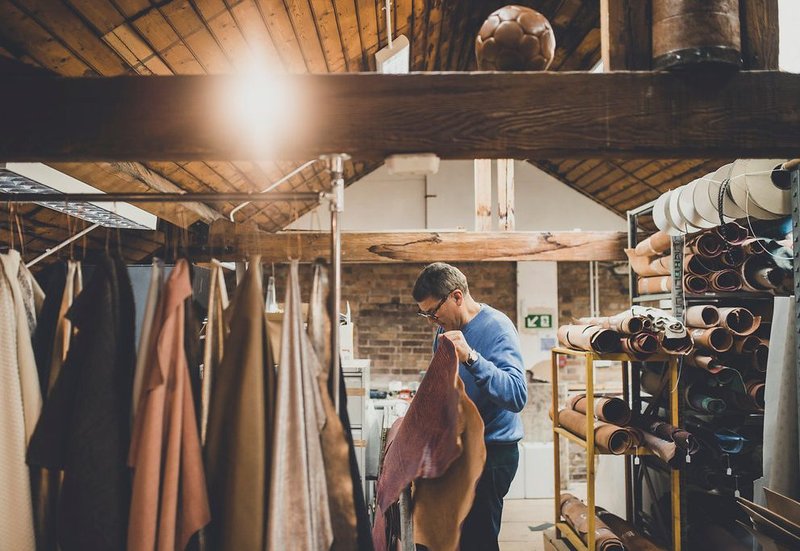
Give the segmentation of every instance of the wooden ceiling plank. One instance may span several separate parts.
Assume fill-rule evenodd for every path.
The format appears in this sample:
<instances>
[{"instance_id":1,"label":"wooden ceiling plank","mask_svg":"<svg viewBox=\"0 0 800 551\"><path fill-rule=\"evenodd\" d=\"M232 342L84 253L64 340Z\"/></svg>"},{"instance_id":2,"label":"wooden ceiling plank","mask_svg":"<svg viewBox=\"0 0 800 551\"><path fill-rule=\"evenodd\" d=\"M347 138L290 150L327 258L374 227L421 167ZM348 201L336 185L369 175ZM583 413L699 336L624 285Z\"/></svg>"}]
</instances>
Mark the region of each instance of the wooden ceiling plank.
<instances>
[{"instance_id":1,"label":"wooden ceiling plank","mask_svg":"<svg viewBox=\"0 0 800 551\"><path fill-rule=\"evenodd\" d=\"M334 7L339 35L340 40L342 44L345 61L348 72L358 72L365 69L363 63L361 39L358 29L358 23L355 10L354 0L333 0Z\"/></svg>"},{"instance_id":2,"label":"wooden ceiling plank","mask_svg":"<svg viewBox=\"0 0 800 551\"><path fill-rule=\"evenodd\" d=\"M410 42L410 59L411 71L420 71L424 70L424 59L426 44L426 38L425 34L427 19L426 0L413 0L413 7L411 17L411 22L412 26L409 38Z\"/></svg>"},{"instance_id":3,"label":"wooden ceiling plank","mask_svg":"<svg viewBox=\"0 0 800 551\"><path fill-rule=\"evenodd\" d=\"M137 44L128 44L121 39L116 33L116 31L111 31L101 38L124 59L137 73L142 74L141 68L144 67L141 60L149 58L153 52L141 41Z\"/></svg>"},{"instance_id":4,"label":"wooden ceiling plank","mask_svg":"<svg viewBox=\"0 0 800 551\"><path fill-rule=\"evenodd\" d=\"M586 159L571 170L565 173L564 176L571 181L576 182L585 174L596 167L602 165L603 161L602 159Z\"/></svg>"},{"instance_id":5,"label":"wooden ceiling plank","mask_svg":"<svg viewBox=\"0 0 800 551\"><path fill-rule=\"evenodd\" d=\"M460 45L463 41L467 41L466 31L466 27L468 19L467 2L457 2L454 7L451 2L446 2L448 12L445 19L446 25L442 30L442 37L441 35L439 70L445 71L458 70L455 65Z\"/></svg>"},{"instance_id":6,"label":"wooden ceiling plank","mask_svg":"<svg viewBox=\"0 0 800 551\"><path fill-rule=\"evenodd\" d=\"M269 69L281 71L285 69L281 58L276 49L271 37L258 12L258 8L252 0L244 0L230 7L231 11L236 22L256 59L263 60Z\"/></svg>"},{"instance_id":7,"label":"wooden ceiling plank","mask_svg":"<svg viewBox=\"0 0 800 551\"><path fill-rule=\"evenodd\" d=\"M229 13L221 6L223 11L208 16L195 9L187 0L176 0L165 5L159 9L167 22L202 66L206 73L218 74L231 72L233 66L232 59L247 59L247 47Z\"/></svg>"},{"instance_id":8,"label":"wooden ceiling plank","mask_svg":"<svg viewBox=\"0 0 800 551\"><path fill-rule=\"evenodd\" d=\"M108 0L64 0L66 4L70 5L74 10L80 12L84 18L92 24L98 36L104 35L125 22L125 16L117 10L115 6Z\"/></svg>"},{"instance_id":9,"label":"wooden ceiling plank","mask_svg":"<svg viewBox=\"0 0 800 551\"><path fill-rule=\"evenodd\" d=\"M113 0L114 4L119 8L126 17L132 18L152 8L150 0Z\"/></svg>"},{"instance_id":10,"label":"wooden ceiling plank","mask_svg":"<svg viewBox=\"0 0 800 551\"><path fill-rule=\"evenodd\" d=\"M326 73L330 70L321 45L321 40L310 4L308 0L284 0L292 27L296 35L309 72L314 73Z\"/></svg>"},{"instance_id":11,"label":"wooden ceiling plank","mask_svg":"<svg viewBox=\"0 0 800 551\"><path fill-rule=\"evenodd\" d=\"M457 6L455 2L449 2L443 1L443 10L438 32L437 47L437 52L433 70L441 71L448 70L451 45L456 41L456 35L454 32L455 26L458 21L456 16Z\"/></svg>"},{"instance_id":12,"label":"wooden ceiling plank","mask_svg":"<svg viewBox=\"0 0 800 551\"><path fill-rule=\"evenodd\" d=\"M383 46L388 46L388 36L386 26L386 11L385 0L373 0L375 7L376 31L376 42L379 50ZM389 0L393 4L395 0Z\"/></svg>"},{"instance_id":13,"label":"wooden ceiling plank","mask_svg":"<svg viewBox=\"0 0 800 551\"><path fill-rule=\"evenodd\" d=\"M651 53L652 29L650 2L638 0L601 0L600 5L602 56L604 70L608 72L619 70L649 70L651 66Z\"/></svg>"},{"instance_id":14,"label":"wooden ceiling plank","mask_svg":"<svg viewBox=\"0 0 800 551\"><path fill-rule=\"evenodd\" d=\"M339 33L335 13L335 9L331 0L309 0L313 16L317 31L329 72L343 72L347 70L347 66L345 62L344 48Z\"/></svg>"},{"instance_id":15,"label":"wooden ceiling plank","mask_svg":"<svg viewBox=\"0 0 800 551\"><path fill-rule=\"evenodd\" d=\"M594 28L589 31L581 42L577 47L564 61L559 68L560 71L586 70L597 65L601 58L600 29Z\"/></svg>"},{"instance_id":16,"label":"wooden ceiling plank","mask_svg":"<svg viewBox=\"0 0 800 551\"><path fill-rule=\"evenodd\" d=\"M653 177L658 178L660 173L669 169L683 162L679 160L672 160L668 163L650 163L634 171L626 171L628 178L620 182L615 183L604 190L597 190L594 194L598 199L608 203L618 202L620 194L627 193L638 193L637 188L649 188L656 192L659 191Z\"/></svg>"},{"instance_id":17,"label":"wooden ceiling plank","mask_svg":"<svg viewBox=\"0 0 800 551\"><path fill-rule=\"evenodd\" d=\"M427 12L426 39L426 47L424 56L425 70L430 71L435 71L439 53L439 45L442 38L442 21L443 17L442 0L430 0Z\"/></svg>"},{"instance_id":18,"label":"wooden ceiling plank","mask_svg":"<svg viewBox=\"0 0 800 551\"><path fill-rule=\"evenodd\" d=\"M734 156L793 155L800 144L799 75L781 72L739 72L724 79L695 77L689 85L682 75L658 72L552 73L421 73L405 75L350 74L287 76L288 85L297 88L298 107L308 120L300 128L292 117L285 126L274 120L273 132L282 138L269 155L274 158L304 160L329 151L345 151L362 160L382 160L389 154L430 151L445 159L472 158L578 158L595 155L603 159L636 158L727 158ZM254 158L240 132L216 107L217 91L231 79L221 76L150 78L139 77L97 78L10 77L1 91L0 117L15 128L14 135L0 135L0 156L10 160L60 160L138 160ZM570 108L559 111L537 97L557 97ZM99 99L88 104L87 95ZM114 109L98 108L106 103ZM113 129L114 140L106 139Z\"/></svg>"},{"instance_id":19,"label":"wooden ceiling plank","mask_svg":"<svg viewBox=\"0 0 800 551\"><path fill-rule=\"evenodd\" d=\"M577 185L587 190L587 192L591 193L592 187L597 181L604 178L615 171L616 167L607 161L603 161L602 163L581 176L576 182Z\"/></svg>"},{"instance_id":20,"label":"wooden ceiling plank","mask_svg":"<svg viewBox=\"0 0 800 551\"><path fill-rule=\"evenodd\" d=\"M152 9L132 21L132 25L141 36L155 52L163 53L176 45L181 44L181 39L159 10Z\"/></svg>"},{"instance_id":21,"label":"wooden ceiling plank","mask_svg":"<svg viewBox=\"0 0 800 551\"><path fill-rule=\"evenodd\" d=\"M405 33L410 41L409 30L411 27L411 16L413 5L413 0L394 0L392 5L395 21L395 34Z\"/></svg>"},{"instance_id":22,"label":"wooden ceiling plank","mask_svg":"<svg viewBox=\"0 0 800 551\"><path fill-rule=\"evenodd\" d=\"M586 177L579 184L590 193L595 193L598 189L602 189L621 178L626 176L626 173L617 165L611 161L605 161L606 169L603 173L595 173L593 180Z\"/></svg>"},{"instance_id":23,"label":"wooden ceiling plank","mask_svg":"<svg viewBox=\"0 0 800 551\"><path fill-rule=\"evenodd\" d=\"M742 57L745 69L779 70L779 4L778 0L741 0L740 7Z\"/></svg>"},{"instance_id":24,"label":"wooden ceiling plank","mask_svg":"<svg viewBox=\"0 0 800 551\"><path fill-rule=\"evenodd\" d=\"M37 64L65 76L83 76L92 71L89 67L79 59L73 56L71 52L58 41L54 40L51 34L38 23L7 0L0 0L0 21L4 21L0 28L0 38L6 47L15 52L24 52L36 60Z\"/></svg>"},{"instance_id":25,"label":"wooden ceiling plank","mask_svg":"<svg viewBox=\"0 0 800 551\"><path fill-rule=\"evenodd\" d=\"M376 10L375 0L355 0L356 9L356 13L358 20L358 27L362 45L362 56L366 64L366 70L371 72L376 70L374 55L378 50Z\"/></svg>"},{"instance_id":26,"label":"wooden ceiling plank","mask_svg":"<svg viewBox=\"0 0 800 551\"><path fill-rule=\"evenodd\" d=\"M262 18L272 37L276 48L284 61L285 66L291 73L304 73L309 71L289 17L282 2L266 0L258 0L257 5Z\"/></svg>"},{"instance_id":27,"label":"wooden ceiling plank","mask_svg":"<svg viewBox=\"0 0 800 551\"><path fill-rule=\"evenodd\" d=\"M565 0L551 21L556 35L557 46L553 61L549 70L559 70L564 62L583 41L585 36L594 28L599 28L599 2L581 2L577 0Z\"/></svg>"}]
</instances>

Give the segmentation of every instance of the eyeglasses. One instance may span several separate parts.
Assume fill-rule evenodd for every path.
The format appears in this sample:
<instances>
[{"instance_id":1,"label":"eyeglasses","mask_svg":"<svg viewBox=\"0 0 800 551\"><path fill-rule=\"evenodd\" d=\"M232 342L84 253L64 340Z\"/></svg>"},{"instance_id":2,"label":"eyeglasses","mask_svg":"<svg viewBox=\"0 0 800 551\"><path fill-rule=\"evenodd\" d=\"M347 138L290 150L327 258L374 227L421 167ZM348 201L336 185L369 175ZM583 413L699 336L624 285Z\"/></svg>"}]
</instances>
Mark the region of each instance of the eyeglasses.
<instances>
[{"instance_id":1,"label":"eyeglasses","mask_svg":"<svg viewBox=\"0 0 800 551\"><path fill-rule=\"evenodd\" d=\"M440 300L436 307L431 310L425 311L418 311L417 314L419 316L434 321L438 321L437 313L450 296L457 288L452 290L444 297Z\"/></svg>"}]
</instances>

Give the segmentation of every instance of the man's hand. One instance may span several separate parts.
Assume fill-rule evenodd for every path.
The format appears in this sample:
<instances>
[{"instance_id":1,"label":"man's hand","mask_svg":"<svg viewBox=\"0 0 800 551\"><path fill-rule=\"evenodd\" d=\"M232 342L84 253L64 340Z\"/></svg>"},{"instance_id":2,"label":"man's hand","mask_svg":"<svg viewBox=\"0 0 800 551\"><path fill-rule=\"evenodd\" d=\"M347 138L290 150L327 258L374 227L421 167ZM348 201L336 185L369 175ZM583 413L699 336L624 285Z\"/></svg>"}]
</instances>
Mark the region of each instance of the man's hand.
<instances>
[{"instance_id":1,"label":"man's hand","mask_svg":"<svg viewBox=\"0 0 800 551\"><path fill-rule=\"evenodd\" d=\"M468 358L471 348L464 337L462 332L458 330L454 330L443 333L438 338L446 338L454 344L456 352L459 362L464 363Z\"/></svg>"}]
</instances>

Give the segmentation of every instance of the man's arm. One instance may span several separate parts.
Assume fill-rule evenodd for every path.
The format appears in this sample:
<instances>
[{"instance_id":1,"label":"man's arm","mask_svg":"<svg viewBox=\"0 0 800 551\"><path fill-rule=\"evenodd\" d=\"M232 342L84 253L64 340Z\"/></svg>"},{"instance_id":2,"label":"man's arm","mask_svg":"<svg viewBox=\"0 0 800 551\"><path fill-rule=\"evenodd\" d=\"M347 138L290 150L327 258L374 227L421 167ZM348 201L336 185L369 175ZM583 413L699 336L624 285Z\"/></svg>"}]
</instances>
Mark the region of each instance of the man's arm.
<instances>
[{"instance_id":1,"label":"man's arm","mask_svg":"<svg viewBox=\"0 0 800 551\"><path fill-rule=\"evenodd\" d=\"M460 331L451 331L443 334L455 344L459 359L475 378L477 386L484 390L492 401L505 409L515 412L520 412L524 407L527 401L527 385L525 380L523 363L518 339L515 333L504 333L498 336L490 351L485 351L486 357L477 351L477 359L472 366L466 365L466 361L470 348Z\"/></svg>"}]
</instances>

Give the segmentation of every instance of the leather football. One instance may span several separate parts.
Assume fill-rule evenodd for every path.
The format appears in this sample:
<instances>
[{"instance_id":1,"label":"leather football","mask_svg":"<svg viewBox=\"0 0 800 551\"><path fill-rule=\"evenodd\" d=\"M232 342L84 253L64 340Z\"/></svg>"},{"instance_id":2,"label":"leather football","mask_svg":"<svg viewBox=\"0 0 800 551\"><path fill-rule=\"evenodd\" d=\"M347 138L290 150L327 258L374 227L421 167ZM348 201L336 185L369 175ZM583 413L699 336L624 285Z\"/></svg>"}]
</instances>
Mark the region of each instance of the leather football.
<instances>
[{"instance_id":1,"label":"leather football","mask_svg":"<svg viewBox=\"0 0 800 551\"><path fill-rule=\"evenodd\" d=\"M492 13L485 21L479 31L475 46L478 70L495 71L533 71L546 70L553 60L556 43L554 33L549 21L540 13L530 8L517 5L508 5Z\"/></svg>"}]
</instances>

